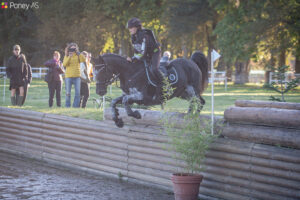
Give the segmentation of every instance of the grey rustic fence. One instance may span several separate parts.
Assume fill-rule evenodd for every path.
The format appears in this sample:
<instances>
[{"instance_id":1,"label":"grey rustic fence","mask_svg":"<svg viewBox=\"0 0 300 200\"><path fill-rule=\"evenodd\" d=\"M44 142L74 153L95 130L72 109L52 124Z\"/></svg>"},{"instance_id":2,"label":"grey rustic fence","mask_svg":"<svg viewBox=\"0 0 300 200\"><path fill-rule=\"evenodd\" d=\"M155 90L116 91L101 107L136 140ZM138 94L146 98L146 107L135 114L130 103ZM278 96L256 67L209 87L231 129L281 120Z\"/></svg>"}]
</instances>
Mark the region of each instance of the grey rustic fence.
<instances>
[{"instance_id":1,"label":"grey rustic fence","mask_svg":"<svg viewBox=\"0 0 300 200\"><path fill-rule=\"evenodd\" d=\"M106 121L96 121L42 113L24 110L0 107L0 150L19 154L54 164L98 174L103 174L155 185L155 186L171 190L170 175L177 170L175 163L170 154L166 149L167 137L160 124L161 112L141 110L143 120L135 120L131 118L125 117L124 110L119 110L127 125L122 129L115 127L111 120L111 113L106 111ZM200 198L205 199L279 199L300 199L300 111L298 105L283 109L282 104L276 106L259 102L252 102L238 101L235 107L228 108L225 112L225 122L222 135L212 146L207 155L204 179L200 187ZM178 121L182 120L182 115L178 114ZM278 115L285 116L283 121Z\"/></svg>"}]
</instances>

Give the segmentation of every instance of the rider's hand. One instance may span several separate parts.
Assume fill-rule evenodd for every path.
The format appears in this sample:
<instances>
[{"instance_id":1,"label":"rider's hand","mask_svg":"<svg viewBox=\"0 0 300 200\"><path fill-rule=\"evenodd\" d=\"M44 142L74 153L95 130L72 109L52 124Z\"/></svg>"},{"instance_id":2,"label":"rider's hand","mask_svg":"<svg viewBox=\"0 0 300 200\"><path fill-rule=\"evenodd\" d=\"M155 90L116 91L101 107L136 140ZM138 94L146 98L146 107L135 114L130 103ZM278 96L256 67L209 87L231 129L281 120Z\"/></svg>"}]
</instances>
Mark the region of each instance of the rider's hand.
<instances>
[{"instance_id":1,"label":"rider's hand","mask_svg":"<svg viewBox=\"0 0 300 200\"><path fill-rule=\"evenodd\" d=\"M132 59L129 57L127 57L127 61L132 62Z\"/></svg>"}]
</instances>

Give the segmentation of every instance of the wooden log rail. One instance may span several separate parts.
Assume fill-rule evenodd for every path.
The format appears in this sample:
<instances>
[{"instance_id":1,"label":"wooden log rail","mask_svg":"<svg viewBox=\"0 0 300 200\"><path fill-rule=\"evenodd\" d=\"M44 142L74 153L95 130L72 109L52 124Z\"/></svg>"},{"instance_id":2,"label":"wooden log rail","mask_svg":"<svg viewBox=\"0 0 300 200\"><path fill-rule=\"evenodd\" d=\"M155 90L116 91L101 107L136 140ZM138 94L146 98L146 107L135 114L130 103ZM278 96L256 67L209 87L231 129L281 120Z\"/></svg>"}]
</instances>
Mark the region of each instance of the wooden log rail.
<instances>
[{"instance_id":1,"label":"wooden log rail","mask_svg":"<svg viewBox=\"0 0 300 200\"><path fill-rule=\"evenodd\" d=\"M105 121L99 121L75 118L23 110L0 107L0 150L14 153L70 168L105 175L116 177L122 176L126 179L145 183L171 190L170 175L185 166L181 161L178 169L175 162L172 158L172 154L166 150L168 138L160 123L163 116L161 112L141 110L142 120L136 120L126 117L122 108L120 112L126 124L122 129L116 127L110 119L112 114L107 109ZM300 150L297 145L299 138L298 129L292 129L282 126L278 129L275 127L238 124L226 121L222 136L212 145L205 162L206 168L203 181L200 188L200 199L281 199L300 199ZM175 117L179 128L182 121L183 114L166 113L166 117ZM274 138L262 135L268 133L276 133ZM284 132L289 132L289 136L282 136ZM285 148L281 143L294 148Z\"/></svg>"}]
</instances>

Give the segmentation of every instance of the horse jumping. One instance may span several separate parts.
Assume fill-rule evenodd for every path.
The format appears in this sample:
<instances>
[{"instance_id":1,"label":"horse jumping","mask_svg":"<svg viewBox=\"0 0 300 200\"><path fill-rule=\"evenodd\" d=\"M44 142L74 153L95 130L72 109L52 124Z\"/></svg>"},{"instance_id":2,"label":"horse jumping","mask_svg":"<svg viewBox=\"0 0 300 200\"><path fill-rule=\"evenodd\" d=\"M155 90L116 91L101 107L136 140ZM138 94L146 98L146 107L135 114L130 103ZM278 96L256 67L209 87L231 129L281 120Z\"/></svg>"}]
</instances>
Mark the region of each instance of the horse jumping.
<instances>
[{"instance_id":1,"label":"horse jumping","mask_svg":"<svg viewBox=\"0 0 300 200\"><path fill-rule=\"evenodd\" d=\"M124 57L114 54L106 54L92 59L95 68L96 78L96 93L101 96L105 95L107 92L107 86L111 84L118 77L120 81L120 87L123 92L122 96L112 100L111 105L114 123L119 127L123 127L123 120L119 116L118 109L116 108L117 104L123 104L128 115L137 119L141 118L139 111L133 111L130 106L134 103L141 105L157 105L161 104L160 97L155 97L156 86L147 68L143 62L134 62L136 63L128 62ZM167 74L171 74L173 80L176 79L176 81L172 83L173 93L167 98L170 99L177 97L188 100L195 98L197 98L204 106L205 102L201 95L207 86L208 82L208 63L204 54L198 51L197 51L192 54L191 59L177 58L179 59L172 60L167 68Z\"/></svg>"}]
</instances>

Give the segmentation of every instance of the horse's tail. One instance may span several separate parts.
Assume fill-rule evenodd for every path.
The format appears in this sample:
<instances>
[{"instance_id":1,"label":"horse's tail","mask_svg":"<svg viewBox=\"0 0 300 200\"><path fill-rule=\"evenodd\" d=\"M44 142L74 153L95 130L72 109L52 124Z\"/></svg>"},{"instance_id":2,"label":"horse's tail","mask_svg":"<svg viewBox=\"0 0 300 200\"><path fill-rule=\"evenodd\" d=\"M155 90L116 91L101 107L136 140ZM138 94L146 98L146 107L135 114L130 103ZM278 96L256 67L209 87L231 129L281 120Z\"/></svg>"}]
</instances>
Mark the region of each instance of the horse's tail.
<instances>
[{"instance_id":1,"label":"horse's tail","mask_svg":"<svg viewBox=\"0 0 300 200\"><path fill-rule=\"evenodd\" d=\"M191 59L191 60L195 62L198 66L202 73L202 81L200 94L205 90L208 85L208 62L205 56L202 52L198 51L196 51L192 54Z\"/></svg>"}]
</instances>

